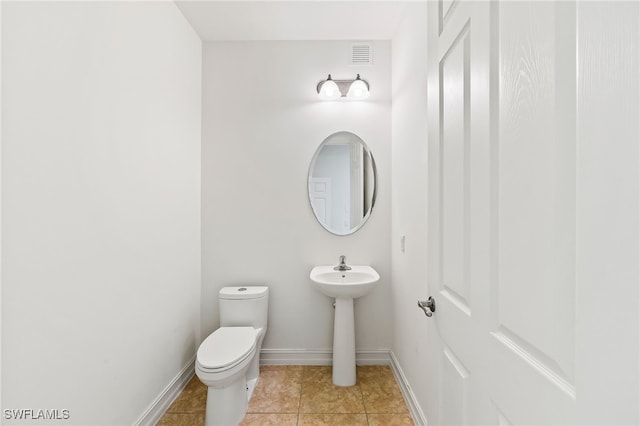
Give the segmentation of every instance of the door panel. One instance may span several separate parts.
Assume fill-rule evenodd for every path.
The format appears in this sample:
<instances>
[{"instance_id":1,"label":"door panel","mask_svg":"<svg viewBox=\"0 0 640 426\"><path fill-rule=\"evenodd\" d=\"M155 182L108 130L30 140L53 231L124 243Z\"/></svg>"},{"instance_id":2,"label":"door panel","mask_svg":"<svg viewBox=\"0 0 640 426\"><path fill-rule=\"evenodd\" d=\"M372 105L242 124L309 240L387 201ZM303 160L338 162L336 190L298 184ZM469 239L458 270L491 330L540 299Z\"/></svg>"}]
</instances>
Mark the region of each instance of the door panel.
<instances>
[{"instance_id":1,"label":"door panel","mask_svg":"<svg viewBox=\"0 0 640 426\"><path fill-rule=\"evenodd\" d=\"M577 93L576 210L577 223L576 278L576 375L575 379L578 408L577 424L640 424L639 359L639 247L638 243L639 195L638 159L640 148L639 106L640 84L640 2L579 2L577 6Z\"/></svg>"},{"instance_id":2,"label":"door panel","mask_svg":"<svg viewBox=\"0 0 640 426\"><path fill-rule=\"evenodd\" d=\"M638 412L625 405L625 415L609 414L593 395L606 398L609 391L628 402L627 394L638 395L637 290L637 269L626 277L628 295L636 294L633 303L617 302L636 332L632 345L610 339L608 347L588 343L586 327L599 312L594 285L604 298L615 285L613 269L606 280L596 283L584 273L607 257L609 265L638 252L638 234L607 249L598 242L610 240L608 232L597 233L598 226L607 226L605 205L592 205L582 212L577 206L600 197L616 206L605 186L592 183L592 176L618 183L617 173L599 174L587 156L599 146L625 150L634 161L603 153L603 164L611 169L606 157L617 158L620 164L637 168L638 56L631 62L626 55L614 60L627 67L617 75L623 80L632 73L637 80L626 84L636 91L635 103L622 108L610 103L597 111L615 124L623 116L627 125L635 113L635 127L624 134L610 126L617 139L578 137L579 111L591 112L598 99L580 108L576 77L580 72L579 48L578 24L592 18L582 18L577 9L597 9L600 5L579 5L569 2L442 2L429 5L429 168L429 289L436 296L437 309L432 318L441 338L438 411L434 424L576 424L591 419L624 418L627 423L637 423ZM625 5L633 19L622 19L624 12L605 12L627 26L622 30L610 25L611 39L624 39L638 49L638 5ZM618 333L622 315L601 315L596 329ZM602 370L615 375L618 385L604 373L583 368L599 358ZM597 206L601 223L586 224ZM598 47L602 58L615 57L605 45ZM612 354L627 362L622 366L607 362ZM638 215L638 200L628 197L630 207ZM628 350L636 354L635 365L629 361ZM610 213L629 220L621 209ZM589 251L579 244L581 240L591 243ZM589 257L592 263L579 262L579 256ZM637 222L627 225L630 231L637 231ZM588 183L595 193L580 188ZM606 90L600 89L599 96L606 100ZM625 368L634 376L624 379ZM588 63L598 63L587 55ZM591 316L587 306L595 308Z\"/></svg>"},{"instance_id":3,"label":"door panel","mask_svg":"<svg viewBox=\"0 0 640 426\"><path fill-rule=\"evenodd\" d=\"M497 111L491 111L497 119L497 173L492 184L497 195L492 207L495 223L492 238L495 242L494 261L497 269L492 280L491 337L487 349L496 367L497 376L489 390L496 407L515 424L558 424L573 423L576 394L574 382L575 358L575 260L576 242L575 153L576 149L575 116L575 62L570 52L575 52L575 5L569 4L524 2L520 3L501 3L497 19L499 31L497 81L499 100Z\"/></svg>"},{"instance_id":4,"label":"door panel","mask_svg":"<svg viewBox=\"0 0 640 426\"><path fill-rule=\"evenodd\" d=\"M440 129L440 194L441 216L440 239L442 295L449 299L452 303L470 316L470 299L468 254L469 250L469 231L468 227L469 203L468 195L469 185L468 154L469 136L468 102L469 96L469 31L466 25L441 60L439 65L441 78L440 95L441 124Z\"/></svg>"},{"instance_id":5,"label":"door panel","mask_svg":"<svg viewBox=\"0 0 640 426\"><path fill-rule=\"evenodd\" d=\"M449 348L445 347L442 354L441 368L442 370L441 392L443 400L449 401L443 406L442 415L442 425L463 425L468 423L468 409L469 385L468 381L469 373L462 363Z\"/></svg>"},{"instance_id":6,"label":"door panel","mask_svg":"<svg viewBox=\"0 0 640 426\"><path fill-rule=\"evenodd\" d=\"M558 67L572 67L575 73L575 64L556 63L556 25L572 25L570 15L566 20L553 2L540 3L500 4L499 85L500 98L499 119L499 168L497 217L499 221L497 240L498 273L496 285L497 303L497 328L495 335L510 348L517 347L517 353L554 376L554 382L562 382L565 389L573 388L574 363L575 237L575 129L575 108L561 108L566 104L571 104L576 92L558 92L556 76L562 76L566 71Z\"/></svg>"}]
</instances>

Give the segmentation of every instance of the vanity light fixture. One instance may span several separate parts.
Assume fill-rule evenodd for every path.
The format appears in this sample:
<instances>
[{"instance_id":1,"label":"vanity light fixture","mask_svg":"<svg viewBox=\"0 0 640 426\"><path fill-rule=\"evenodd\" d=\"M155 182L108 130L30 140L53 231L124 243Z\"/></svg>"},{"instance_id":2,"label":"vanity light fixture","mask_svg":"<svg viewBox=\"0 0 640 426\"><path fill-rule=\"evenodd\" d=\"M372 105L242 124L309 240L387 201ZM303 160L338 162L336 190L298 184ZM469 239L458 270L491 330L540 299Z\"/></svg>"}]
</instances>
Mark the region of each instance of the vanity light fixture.
<instances>
[{"instance_id":1,"label":"vanity light fixture","mask_svg":"<svg viewBox=\"0 0 640 426\"><path fill-rule=\"evenodd\" d=\"M330 73L327 79L319 82L317 86L317 91L321 99L330 100L341 98L356 99L366 99L369 95L369 85L367 81L361 79L360 75L358 73L356 78L352 80L332 80Z\"/></svg>"}]
</instances>

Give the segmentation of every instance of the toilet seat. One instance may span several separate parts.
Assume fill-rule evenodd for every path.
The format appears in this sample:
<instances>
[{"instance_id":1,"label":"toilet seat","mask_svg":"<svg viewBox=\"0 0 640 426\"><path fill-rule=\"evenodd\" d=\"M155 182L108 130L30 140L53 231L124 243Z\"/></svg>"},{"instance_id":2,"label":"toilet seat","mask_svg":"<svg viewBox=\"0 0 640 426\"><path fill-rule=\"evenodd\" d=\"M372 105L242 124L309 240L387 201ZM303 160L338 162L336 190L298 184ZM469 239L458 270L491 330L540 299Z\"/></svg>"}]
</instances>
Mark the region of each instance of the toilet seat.
<instances>
[{"instance_id":1,"label":"toilet seat","mask_svg":"<svg viewBox=\"0 0 640 426\"><path fill-rule=\"evenodd\" d=\"M200 369L212 373L222 372L232 368L240 363L252 355L256 346L256 330L252 327L221 327L206 338L199 348L197 354L197 359Z\"/></svg>"}]
</instances>

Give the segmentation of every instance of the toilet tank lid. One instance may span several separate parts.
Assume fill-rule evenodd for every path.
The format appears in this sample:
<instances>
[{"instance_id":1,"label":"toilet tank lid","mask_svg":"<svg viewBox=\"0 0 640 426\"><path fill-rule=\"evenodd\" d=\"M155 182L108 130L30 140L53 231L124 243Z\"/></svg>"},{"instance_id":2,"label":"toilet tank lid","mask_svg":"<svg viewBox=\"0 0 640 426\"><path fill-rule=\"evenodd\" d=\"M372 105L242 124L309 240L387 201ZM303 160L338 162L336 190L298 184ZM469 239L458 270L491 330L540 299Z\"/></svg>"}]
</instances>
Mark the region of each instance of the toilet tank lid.
<instances>
[{"instance_id":1,"label":"toilet tank lid","mask_svg":"<svg viewBox=\"0 0 640 426\"><path fill-rule=\"evenodd\" d=\"M225 287L220 290L219 294L219 298L224 299L252 299L264 297L268 294L268 286L237 286L235 287Z\"/></svg>"}]
</instances>

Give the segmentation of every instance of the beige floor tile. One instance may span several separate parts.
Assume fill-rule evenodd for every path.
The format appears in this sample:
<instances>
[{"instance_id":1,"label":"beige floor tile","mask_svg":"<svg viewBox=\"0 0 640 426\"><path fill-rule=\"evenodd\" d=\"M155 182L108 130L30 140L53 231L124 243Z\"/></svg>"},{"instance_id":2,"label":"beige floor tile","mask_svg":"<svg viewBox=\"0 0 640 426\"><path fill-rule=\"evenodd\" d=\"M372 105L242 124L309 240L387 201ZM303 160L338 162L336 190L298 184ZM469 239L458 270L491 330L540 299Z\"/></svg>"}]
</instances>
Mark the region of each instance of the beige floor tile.
<instances>
[{"instance_id":1,"label":"beige floor tile","mask_svg":"<svg viewBox=\"0 0 640 426\"><path fill-rule=\"evenodd\" d=\"M301 389L303 366L262 366L260 370L260 377L257 385L249 404L247 413L297 413L299 408Z\"/></svg>"},{"instance_id":2,"label":"beige floor tile","mask_svg":"<svg viewBox=\"0 0 640 426\"><path fill-rule=\"evenodd\" d=\"M166 413L155 426L200 426L204 425L205 415L204 413Z\"/></svg>"},{"instance_id":3,"label":"beige floor tile","mask_svg":"<svg viewBox=\"0 0 640 426\"><path fill-rule=\"evenodd\" d=\"M408 410L401 393L398 389L388 388L374 385L372 386L362 386L362 392L366 413L385 413L408 414Z\"/></svg>"},{"instance_id":4,"label":"beige floor tile","mask_svg":"<svg viewBox=\"0 0 640 426\"><path fill-rule=\"evenodd\" d=\"M362 392L365 408L367 413L385 413L408 414L408 410L403 397L392 373L388 366L362 366L357 368L359 383Z\"/></svg>"},{"instance_id":5,"label":"beige floor tile","mask_svg":"<svg viewBox=\"0 0 640 426\"><path fill-rule=\"evenodd\" d=\"M207 387L201 382L197 376L194 376L179 396L172 404L167 411L169 413L197 413L204 412L206 408L206 403Z\"/></svg>"},{"instance_id":6,"label":"beige floor tile","mask_svg":"<svg viewBox=\"0 0 640 426\"><path fill-rule=\"evenodd\" d=\"M302 380L303 384L308 384L312 383L319 384L328 384L332 383L332 366L304 366Z\"/></svg>"},{"instance_id":7,"label":"beige floor tile","mask_svg":"<svg viewBox=\"0 0 640 426\"><path fill-rule=\"evenodd\" d=\"M331 367L306 366L303 371L302 388L300 403L300 413L364 413L364 407L362 393L359 386L343 387L333 385L331 375Z\"/></svg>"},{"instance_id":8,"label":"beige floor tile","mask_svg":"<svg viewBox=\"0 0 640 426\"><path fill-rule=\"evenodd\" d=\"M367 426L367 418L365 414L300 414L297 425L300 426Z\"/></svg>"},{"instance_id":9,"label":"beige floor tile","mask_svg":"<svg viewBox=\"0 0 640 426\"><path fill-rule=\"evenodd\" d=\"M392 371L390 367L385 365L373 365L369 366L357 366L356 373L357 371L357 378L359 383L369 383L373 382L380 383L380 382L387 383L396 383L395 378Z\"/></svg>"},{"instance_id":10,"label":"beige floor tile","mask_svg":"<svg viewBox=\"0 0 640 426\"><path fill-rule=\"evenodd\" d=\"M412 418L410 414L367 414L368 422L368 426L413 426L415 425Z\"/></svg>"},{"instance_id":11,"label":"beige floor tile","mask_svg":"<svg viewBox=\"0 0 640 426\"><path fill-rule=\"evenodd\" d=\"M407 426L414 425L392 371L388 366L357 366L357 385L349 387L340 387L332 384L332 368L328 366L261 366L261 376L249 405L248 412L240 425L245 426L257 425L262 426L276 425L281 426L309 425L352 426L368 425L375 426ZM205 413L207 389L195 375L157 425L164 426L203 426Z\"/></svg>"},{"instance_id":12,"label":"beige floor tile","mask_svg":"<svg viewBox=\"0 0 640 426\"><path fill-rule=\"evenodd\" d=\"M296 414L252 414L250 413L245 415L243 420L239 426L296 426L298 415Z\"/></svg>"}]
</instances>

